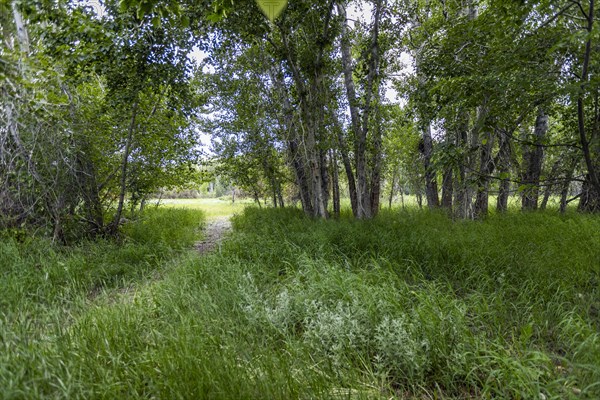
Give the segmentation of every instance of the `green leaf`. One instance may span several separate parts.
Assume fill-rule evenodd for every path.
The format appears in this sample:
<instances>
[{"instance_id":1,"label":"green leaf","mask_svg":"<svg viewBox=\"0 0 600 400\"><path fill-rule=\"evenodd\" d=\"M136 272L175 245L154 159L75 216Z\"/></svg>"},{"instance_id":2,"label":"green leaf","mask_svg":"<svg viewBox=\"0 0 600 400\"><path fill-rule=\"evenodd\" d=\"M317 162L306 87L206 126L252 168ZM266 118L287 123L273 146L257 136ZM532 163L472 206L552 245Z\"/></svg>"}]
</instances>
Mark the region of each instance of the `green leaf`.
<instances>
[{"instance_id":1,"label":"green leaf","mask_svg":"<svg viewBox=\"0 0 600 400\"><path fill-rule=\"evenodd\" d=\"M186 28L190 26L190 20L188 16L186 15L184 15L181 19L181 26Z\"/></svg>"},{"instance_id":2,"label":"green leaf","mask_svg":"<svg viewBox=\"0 0 600 400\"><path fill-rule=\"evenodd\" d=\"M221 14L216 13L212 13L207 15L206 19L210 22L216 23L221 21L223 18Z\"/></svg>"}]
</instances>

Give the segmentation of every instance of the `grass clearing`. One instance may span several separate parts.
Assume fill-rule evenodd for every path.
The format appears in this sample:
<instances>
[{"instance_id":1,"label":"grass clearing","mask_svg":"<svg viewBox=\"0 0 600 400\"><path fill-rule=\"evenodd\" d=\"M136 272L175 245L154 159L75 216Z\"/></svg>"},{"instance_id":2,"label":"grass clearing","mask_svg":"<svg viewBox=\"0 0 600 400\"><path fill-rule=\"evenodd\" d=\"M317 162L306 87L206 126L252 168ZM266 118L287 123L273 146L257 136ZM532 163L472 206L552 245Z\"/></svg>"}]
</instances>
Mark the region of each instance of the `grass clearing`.
<instances>
[{"instance_id":1,"label":"grass clearing","mask_svg":"<svg viewBox=\"0 0 600 400\"><path fill-rule=\"evenodd\" d=\"M35 242L36 253L24 244L3 242L2 261L10 259L12 267L3 272L2 289L12 288L2 300L0 370L1 398L214 398L218 399L363 398L596 398L600 397L600 245L600 219L585 215L540 213L494 216L483 222L453 222L439 213L384 211L375 221L316 221L305 218L299 210L248 209L233 219L234 233L218 252L203 257L179 249L190 245L201 214L187 210L149 210L154 222L132 222L123 248L110 243L88 244L76 249L58 250L46 243ZM88 293L100 282L104 293L90 300ZM144 279L157 267L164 271L160 280ZM124 285L136 285L134 293L118 294ZM44 285L46 269L53 278Z\"/></svg>"},{"instance_id":2,"label":"grass clearing","mask_svg":"<svg viewBox=\"0 0 600 400\"><path fill-rule=\"evenodd\" d=\"M224 200L216 198L207 198L205 199L161 199L159 204L164 207L171 208L185 209L202 210L208 220L226 217L243 212L244 208L255 204L252 200L244 199L240 199L233 203L229 200ZM156 204L157 200L151 200L149 204Z\"/></svg>"}]
</instances>

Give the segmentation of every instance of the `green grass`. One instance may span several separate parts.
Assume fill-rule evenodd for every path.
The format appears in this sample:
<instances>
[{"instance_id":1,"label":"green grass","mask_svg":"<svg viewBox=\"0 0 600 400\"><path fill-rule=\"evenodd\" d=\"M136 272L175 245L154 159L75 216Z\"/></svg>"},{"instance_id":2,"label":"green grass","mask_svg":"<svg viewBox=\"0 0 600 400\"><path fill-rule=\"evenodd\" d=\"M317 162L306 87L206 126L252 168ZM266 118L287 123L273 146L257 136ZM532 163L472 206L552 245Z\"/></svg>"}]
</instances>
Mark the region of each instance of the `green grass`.
<instances>
[{"instance_id":1,"label":"green grass","mask_svg":"<svg viewBox=\"0 0 600 400\"><path fill-rule=\"evenodd\" d=\"M72 346L64 347L64 338L68 336L71 328L81 317L101 303L114 301L115 296L151 280L184 248L189 248L198 237L204 217L201 211L168 210L151 210L124 228L124 236L119 243L107 240L87 241L71 247L59 247L42 238L26 238L21 242L5 237L0 241L0 399L21 398L71 397L74 393L76 369Z\"/></svg>"},{"instance_id":2,"label":"green grass","mask_svg":"<svg viewBox=\"0 0 600 400\"><path fill-rule=\"evenodd\" d=\"M3 242L0 261L9 268L2 270L0 328L0 398L215 398L219 399L368 398L436 398L595 399L600 397L600 219L593 215L538 213L493 216L485 221L452 222L442 214L413 211L384 211L375 221L357 221L344 217L338 221L316 221L305 218L297 209L248 209L233 219L235 231L219 252L204 256L179 250L191 244L200 216L190 211L160 209L126 228L127 239L122 247L109 243L90 243L71 249L57 249L42 240L29 243ZM98 285L103 288L100 295L89 296Z\"/></svg>"},{"instance_id":3,"label":"green grass","mask_svg":"<svg viewBox=\"0 0 600 400\"><path fill-rule=\"evenodd\" d=\"M251 200L245 199L240 199L233 203L229 200L224 200L216 198L209 198L205 199L164 199L160 200L160 205L169 208L182 208L187 209L202 210L209 220L222 217L228 217L234 214L242 212L246 206L255 204ZM156 203L156 200L151 200L150 204Z\"/></svg>"}]
</instances>

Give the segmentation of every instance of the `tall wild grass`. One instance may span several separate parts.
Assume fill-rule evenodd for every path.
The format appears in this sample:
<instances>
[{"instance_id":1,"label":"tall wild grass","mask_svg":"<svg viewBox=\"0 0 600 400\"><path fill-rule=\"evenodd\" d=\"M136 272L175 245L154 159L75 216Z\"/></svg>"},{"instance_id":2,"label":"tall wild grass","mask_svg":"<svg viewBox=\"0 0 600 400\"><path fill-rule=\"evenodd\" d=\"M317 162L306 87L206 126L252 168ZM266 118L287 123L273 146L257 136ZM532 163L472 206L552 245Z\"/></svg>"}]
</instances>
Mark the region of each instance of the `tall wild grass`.
<instances>
[{"instance_id":1,"label":"tall wild grass","mask_svg":"<svg viewBox=\"0 0 600 400\"><path fill-rule=\"evenodd\" d=\"M203 256L176 250L192 243L199 216L188 211L163 211L127 228L128 241L121 247L108 243L87 244L77 248L57 250L47 243L2 243L2 281L2 313L0 317L0 398L214 398L218 399L371 398L499 398L531 399L600 398L600 219L591 215L538 213L495 216L485 221L453 222L443 215L418 211L384 212L374 221L318 221L305 218L298 210L249 209L233 219L234 231L218 252ZM162 271L161 277L150 277L156 267Z\"/></svg>"}]
</instances>

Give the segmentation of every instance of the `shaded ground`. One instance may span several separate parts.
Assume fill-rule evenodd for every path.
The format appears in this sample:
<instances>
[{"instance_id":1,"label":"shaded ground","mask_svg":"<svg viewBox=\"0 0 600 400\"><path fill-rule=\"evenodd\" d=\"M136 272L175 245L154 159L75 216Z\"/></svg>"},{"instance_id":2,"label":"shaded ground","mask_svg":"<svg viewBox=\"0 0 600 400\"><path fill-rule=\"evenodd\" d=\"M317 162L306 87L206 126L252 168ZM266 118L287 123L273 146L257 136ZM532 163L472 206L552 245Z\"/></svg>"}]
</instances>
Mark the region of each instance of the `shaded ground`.
<instances>
[{"instance_id":1,"label":"shaded ground","mask_svg":"<svg viewBox=\"0 0 600 400\"><path fill-rule=\"evenodd\" d=\"M225 234L231 230L231 223L228 217L222 216L209 221L204 231L205 236L203 240L196 243L194 247L202 254L206 253L212 250L217 247L220 242Z\"/></svg>"}]
</instances>

